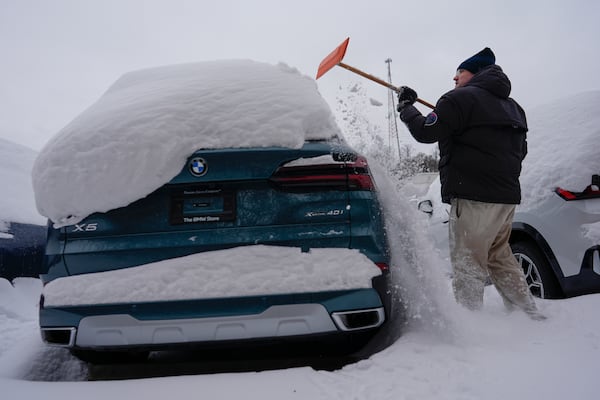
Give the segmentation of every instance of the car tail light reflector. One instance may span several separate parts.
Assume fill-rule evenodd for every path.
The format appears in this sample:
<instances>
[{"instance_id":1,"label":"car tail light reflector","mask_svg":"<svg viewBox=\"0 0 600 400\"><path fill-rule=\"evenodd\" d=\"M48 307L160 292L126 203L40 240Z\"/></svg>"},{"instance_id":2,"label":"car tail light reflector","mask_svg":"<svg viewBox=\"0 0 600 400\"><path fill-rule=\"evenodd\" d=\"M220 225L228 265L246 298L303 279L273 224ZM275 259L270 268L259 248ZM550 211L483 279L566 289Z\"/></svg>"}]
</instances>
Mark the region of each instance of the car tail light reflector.
<instances>
[{"instance_id":1,"label":"car tail light reflector","mask_svg":"<svg viewBox=\"0 0 600 400\"><path fill-rule=\"evenodd\" d=\"M276 185L281 189L296 190L374 190L374 185L368 167L367 161L362 157L356 157L351 161L346 161L337 163L283 166L279 167L270 179Z\"/></svg>"},{"instance_id":2,"label":"car tail light reflector","mask_svg":"<svg viewBox=\"0 0 600 400\"><path fill-rule=\"evenodd\" d=\"M555 191L556 193L565 200L574 200L577 198L575 194L567 190L566 190L559 187L555 189Z\"/></svg>"},{"instance_id":3,"label":"car tail light reflector","mask_svg":"<svg viewBox=\"0 0 600 400\"><path fill-rule=\"evenodd\" d=\"M383 271L387 271L389 269L389 265L386 263L375 263L380 270Z\"/></svg>"},{"instance_id":4,"label":"car tail light reflector","mask_svg":"<svg viewBox=\"0 0 600 400\"><path fill-rule=\"evenodd\" d=\"M585 188L582 192L573 192L559 187L554 190L559 196L565 200L569 201L574 200L583 200L587 199L600 198L600 175L592 175L592 183Z\"/></svg>"},{"instance_id":5,"label":"car tail light reflector","mask_svg":"<svg viewBox=\"0 0 600 400\"><path fill-rule=\"evenodd\" d=\"M600 190L590 190L586 189L585 191L581 192L574 192L564 189L560 188L556 188L555 192L562 198L567 201L578 200L584 200L589 199L600 198Z\"/></svg>"}]
</instances>

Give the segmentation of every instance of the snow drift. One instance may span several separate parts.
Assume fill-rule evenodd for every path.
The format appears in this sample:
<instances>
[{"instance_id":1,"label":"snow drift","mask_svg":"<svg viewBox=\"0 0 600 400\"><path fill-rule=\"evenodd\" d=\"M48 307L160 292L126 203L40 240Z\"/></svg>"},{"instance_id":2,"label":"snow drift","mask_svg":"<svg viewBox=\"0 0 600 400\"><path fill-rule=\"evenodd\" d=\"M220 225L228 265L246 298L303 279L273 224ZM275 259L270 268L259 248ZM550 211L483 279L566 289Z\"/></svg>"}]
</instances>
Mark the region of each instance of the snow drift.
<instances>
[{"instance_id":1,"label":"snow drift","mask_svg":"<svg viewBox=\"0 0 600 400\"><path fill-rule=\"evenodd\" d=\"M37 213L34 201L33 190L30 176L33 164L37 154L35 151L26 147L0 138L0 233L8 231L10 222L14 222L30 224L44 225L47 220Z\"/></svg>"},{"instance_id":2,"label":"snow drift","mask_svg":"<svg viewBox=\"0 0 600 400\"><path fill-rule=\"evenodd\" d=\"M521 209L527 209L539 205L557 186L574 191L581 191L591 183L592 174L600 174L600 167L598 138L600 137L600 114L597 109L600 102L600 91L590 91L566 98L532 109L528 114L529 131L527 136L528 146L528 153L523 163L523 170L521 176L521 184L523 196Z\"/></svg>"}]
</instances>

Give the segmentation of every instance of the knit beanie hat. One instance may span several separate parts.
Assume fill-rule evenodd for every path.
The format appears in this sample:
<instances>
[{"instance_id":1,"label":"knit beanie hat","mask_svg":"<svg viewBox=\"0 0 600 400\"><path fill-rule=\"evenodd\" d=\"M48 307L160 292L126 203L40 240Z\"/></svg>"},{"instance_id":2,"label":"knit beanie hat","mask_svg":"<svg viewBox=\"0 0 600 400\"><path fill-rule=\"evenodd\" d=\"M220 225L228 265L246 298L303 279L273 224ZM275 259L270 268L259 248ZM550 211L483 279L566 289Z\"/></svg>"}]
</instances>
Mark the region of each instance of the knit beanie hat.
<instances>
[{"instance_id":1,"label":"knit beanie hat","mask_svg":"<svg viewBox=\"0 0 600 400\"><path fill-rule=\"evenodd\" d=\"M483 68L487 66L495 64L495 55L489 47L486 47L478 53L467 59L460 64L457 69L464 69L469 71L474 74L478 72Z\"/></svg>"}]
</instances>

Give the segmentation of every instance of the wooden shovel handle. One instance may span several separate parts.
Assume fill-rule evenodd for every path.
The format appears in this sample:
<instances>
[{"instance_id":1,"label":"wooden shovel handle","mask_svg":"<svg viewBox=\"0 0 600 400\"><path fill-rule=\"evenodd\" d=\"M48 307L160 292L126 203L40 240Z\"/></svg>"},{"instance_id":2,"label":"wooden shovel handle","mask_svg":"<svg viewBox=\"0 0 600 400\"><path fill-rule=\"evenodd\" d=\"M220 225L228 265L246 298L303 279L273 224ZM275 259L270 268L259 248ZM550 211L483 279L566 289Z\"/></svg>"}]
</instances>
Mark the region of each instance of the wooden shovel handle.
<instances>
[{"instance_id":1,"label":"wooden shovel handle","mask_svg":"<svg viewBox=\"0 0 600 400\"><path fill-rule=\"evenodd\" d=\"M348 70L364 77L399 93L399 88L387 82L353 67L346 64L342 62L339 62L338 65ZM417 98L416 101L434 110L435 106L430 103L419 98Z\"/></svg>"}]
</instances>

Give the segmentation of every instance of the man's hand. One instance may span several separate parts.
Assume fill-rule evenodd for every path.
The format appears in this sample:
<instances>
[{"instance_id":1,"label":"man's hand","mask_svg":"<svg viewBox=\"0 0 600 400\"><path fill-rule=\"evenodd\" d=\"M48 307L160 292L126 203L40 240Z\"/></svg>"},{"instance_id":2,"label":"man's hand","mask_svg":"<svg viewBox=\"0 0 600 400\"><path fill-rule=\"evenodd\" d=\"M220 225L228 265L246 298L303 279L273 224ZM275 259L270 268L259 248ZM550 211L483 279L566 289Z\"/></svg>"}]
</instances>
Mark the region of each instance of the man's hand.
<instances>
[{"instance_id":1,"label":"man's hand","mask_svg":"<svg viewBox=\"0 0 600 400\"><path fill-rule=\"evenodd\" d=\"M414 104L418 97L416 91L406 86L401 86L397 92L398 98L398 104L397 109L400 113L406 106Z\"/></svg>"}]
</instances>

